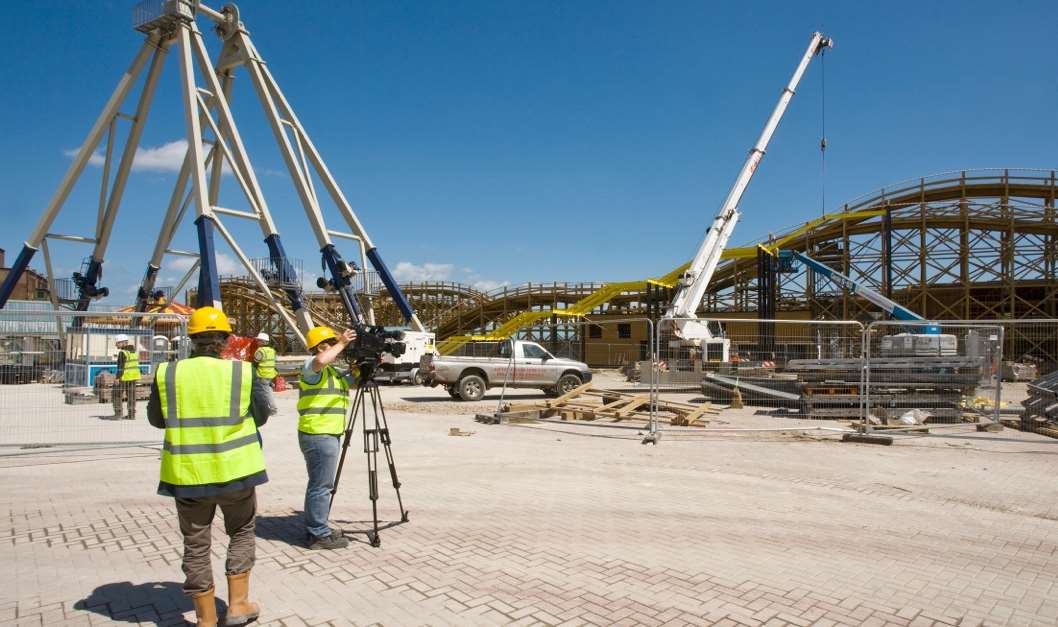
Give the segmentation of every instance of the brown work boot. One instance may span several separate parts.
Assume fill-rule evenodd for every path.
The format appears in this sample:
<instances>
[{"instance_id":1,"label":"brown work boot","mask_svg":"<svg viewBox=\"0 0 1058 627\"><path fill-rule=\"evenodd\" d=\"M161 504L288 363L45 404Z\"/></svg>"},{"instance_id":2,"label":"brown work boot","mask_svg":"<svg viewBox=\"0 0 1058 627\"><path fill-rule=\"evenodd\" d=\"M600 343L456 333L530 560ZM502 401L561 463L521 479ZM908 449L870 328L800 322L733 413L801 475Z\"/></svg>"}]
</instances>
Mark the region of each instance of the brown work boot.
<instances>
[{"instance_id":1,"label":"brown work boot","mask_svg":"<svg viewBox=\"0 0 1058 627\"><path fill-rule=\"evenodd\" d=\"M217 627L218 621L215 602L215 590L211 587L209 590L191 595L197 619L196 627Z\"/></svg>"},{"instance_id":2,"label":"brown work boot","mask_svg":"<svg viewBox=\"0 0 1058 627\"><path fill-rule=\"evenodd\" d=\"M227 576L228 586L228 606L225 621L225 627L244 625L257 619L260 613L258 604L248 601L250 570L240 574Z\"/></svg>"}]
</instances>

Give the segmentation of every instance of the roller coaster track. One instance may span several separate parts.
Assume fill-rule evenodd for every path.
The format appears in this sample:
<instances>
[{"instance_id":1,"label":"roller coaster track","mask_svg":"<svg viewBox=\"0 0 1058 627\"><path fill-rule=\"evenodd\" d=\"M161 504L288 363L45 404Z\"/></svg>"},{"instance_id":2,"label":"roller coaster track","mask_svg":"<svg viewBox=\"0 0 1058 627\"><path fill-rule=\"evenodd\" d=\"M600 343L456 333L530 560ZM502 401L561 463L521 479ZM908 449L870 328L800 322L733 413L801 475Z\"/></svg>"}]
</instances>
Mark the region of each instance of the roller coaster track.
<instances>
[{"instance_id":1,"label":"roller coaster track","mask_svg":"<svg viewBox=\"0 0 1058 627\"><path fill-rule=\"evenodd\" d=\"M221 281L222 299L228 307L229 303L249 304L266 310L272 308L272 302L267 295L263 294L257 284L247 277L226 277ZM329 309L321 306L313 299L307 298L304 302L313 321L317 324L340 328L348 323ZM291 310L285 291L277 289L272 292L277 302Z\"/></svg>"},{"instance_id":2,"label":"roller coaster track","mask_svg":"<svg viewBox=\"0 0 1058 627\"><path fill-rule=\"evenodd\" d=\"M894 266L893 289L908 293L902 304L925 310L933 306L931 317L951 319L1001 315L993 303L952 305L932 302L929 291L987 289L1002 284L1002 299L1042 317L1049 314L1038 304L1024 304L1018 290L1027 285L1040 290L1050 307L1058 311L1058 235L1055 200L1058 187L1054 170L990 169L948 172L902 182L856 198L834 212L784 230L760 242L727 249L712 282L705 307L714 311L722 291L745 291L756 273L757 247L820 252L824 244L836 251L827 262L842 266L843 272L873 278L884 254L854 240L878 239L884 232L896 242L887 262ZM686 268L685 264L657 278L601 284L575 283L530 284L486 293L458 283L420 283L403 286L414 307L434 307L433 324L442 352L452 352L469 341L504 339L533 324L552 318L581 318L609 307L642 304L649 287L672 288ZM325 298L307 294L314 321L337 326L344 324L339 308L322 306ZM247 281L226 282L234 296L268 308L268 299ZM843 311L816 312L822 316L850 317L853 313L846 301ZM1022 264L1046 268L1029 277ZM386 310L385 297L376 300L376 310ZM1039 248L1040 258L1021 261Z\"/></svg>"},{"instance_id":3,"label":"roller coaster track","mask_svg":"<svg viewBox=\"0 0 1058 627\"><path fill-rule=\"evenodd\" d=\"M877 232L881 218L888 216L887 229L894 230L918 228L945 229L957 228L1039 234L1050 237L1058 235L1055 216L1056 177L1054 171L1023 169L986 169L948 172L906 181L857 198L844 205L841 211L828 214L789 229L783 234L755 244L727 249L721 258L726 261L716 272L711 291L730 287L737 275L756 262L758 246L774 251L784 248L804 250L813 241ZM684 264L660 278L606 284L565 307L521 312L484 334L443 336L452 325L453 314L438 329L438 337L445 337L437 346L443 354L451 353L469 341L493 341L508 338L527 326L552 317L583 317L620 294L646 291L648 283L671 289L689 264ZM975 208L971 214L957 202L948 208L937 209L936 204L948 201L962 201L974 198L1000 199L992 209ZM1009 202L1011 198L1040 200L1039 206L1015 206ZM492 294L493 299L517 299L521 294L515 293ZM464 312L452 312L456 318ZM549 286L541 285L536 289L543 290Z\"/></svg>"}]
</instances>

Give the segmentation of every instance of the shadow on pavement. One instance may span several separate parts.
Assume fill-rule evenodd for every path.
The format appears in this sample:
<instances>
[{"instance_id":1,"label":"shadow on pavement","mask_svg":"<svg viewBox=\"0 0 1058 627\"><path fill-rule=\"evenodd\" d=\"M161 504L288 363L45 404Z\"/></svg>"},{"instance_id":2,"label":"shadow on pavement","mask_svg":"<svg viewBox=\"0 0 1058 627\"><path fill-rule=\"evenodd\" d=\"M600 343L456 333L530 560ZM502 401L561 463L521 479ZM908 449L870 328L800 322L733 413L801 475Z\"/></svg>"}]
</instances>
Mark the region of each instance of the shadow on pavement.
<instances>
[{"instance_id":1,"label":"shadow on pavement","mask_svg":"<svg viewBox=\"0 0 1058 627\"><path fill-rule=\"evenodd\" d=\"M300 510L293 513L281 515L258 515L256 522L256 537L262 540L277 541L308 550L303 514ZM370 545L366 532L372 527L372 521L359 521L332 519L332 526L336 524L342 528L343 534L352 542ZM380 521L380 531L402 524L401 520L395 521Z\"/></svg>"},{"instance_id":2,"label":"shadow on pavement","mask_svg":"<svg viewBox=\"0 0 1058 627\"><path fill-rule=\"evenodd\" d=\"M256 537L263 540L277 541L304 548L306 545L304 516L300 510L292 513L279 515L260 515L256 517L255 529Z\"/></svg>"},{"instance_id":3,"label":"shadow on pavement","mask_svg":"<svg viewBox=\"0 0 1058 627\"><path fill-rule=\"evenodd\" d=\"M86 598L79 601L74 605L75 609L93 612L116 622L141 623L153 623L157 625L168 625L179 624L178 617L186 612L194 611L191 599L183 593L181 584L174 582L152 582L136 584L127 581L107 584L98 587ZM218 598L218 614L223 615L227 605Z\"/></svg>"}]
</instances>

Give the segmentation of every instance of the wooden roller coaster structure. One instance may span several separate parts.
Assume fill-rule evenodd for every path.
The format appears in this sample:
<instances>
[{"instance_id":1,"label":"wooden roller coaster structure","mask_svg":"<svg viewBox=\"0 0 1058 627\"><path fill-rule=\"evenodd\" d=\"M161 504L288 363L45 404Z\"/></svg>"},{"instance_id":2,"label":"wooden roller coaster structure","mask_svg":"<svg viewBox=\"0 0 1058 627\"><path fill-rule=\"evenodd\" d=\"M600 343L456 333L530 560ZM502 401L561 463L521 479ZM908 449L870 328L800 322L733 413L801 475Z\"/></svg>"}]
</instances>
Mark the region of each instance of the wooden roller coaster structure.
<instances>
[{"instance_id":1,"label":"wooden roller coaster structure","mask_svg":"<svg viewBox=\"0 0 1058 627\"><path fill-rule=\"evenodd\" d=\"M758 246L801 251L848 275L861 278L889 297L931 319L1058 318L1058 221L1055 208L1058 176L1054 170L992 169L957 171L910 180L855 199L836 211L748 246L728 248L704 299L701 314L840 320L873 318L875 307L805 268L787 272L762 260ZM660 318L682 266L658 278L614 283L532 283L485 292L454 283L417 283L402 286L427 327L435 330L442 349L470 338L496 338L519 334L545 339L539 329L566 318L591 319L631 315ZM251 289L224 299L238 321L247 320L247 328L282 328L277 319L250 295ZM1057 339L1027 338L1012 332L1007 339L1012 355L1036 352L1058 355ZM306 293L316 318L342 324L342 312L332 296ZM399 323L397 311L384 296L374 302L380 323Z\"/></svg>"}]
</instances>

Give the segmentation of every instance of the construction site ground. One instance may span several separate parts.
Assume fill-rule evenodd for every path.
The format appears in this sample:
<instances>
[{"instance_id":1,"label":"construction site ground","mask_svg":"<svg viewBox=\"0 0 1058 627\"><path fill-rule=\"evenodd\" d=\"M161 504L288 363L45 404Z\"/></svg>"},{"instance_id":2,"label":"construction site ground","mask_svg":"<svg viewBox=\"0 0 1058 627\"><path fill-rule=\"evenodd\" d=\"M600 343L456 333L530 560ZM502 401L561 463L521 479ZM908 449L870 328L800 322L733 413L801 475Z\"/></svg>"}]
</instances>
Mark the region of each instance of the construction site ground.
<instances>
[{"instance_id":1,"label":"construction site ground","mask_svg":"<svg viewBox=\"0 0 1058 627\"><path fill-rule=\"evenodd\" d=\"M368 547L361 532L370 518L363 458L356 439L331 519L355 540L346 550L314 552L304 548L301 514L306 474L295 436L295 391L278 395L279 413L262 429L270 482L259 489L258 552L252 587L266 625L583 625L928 625L932 624L1053 625L1058 619L1058 440L1011 430L986 434L967 429L898 436L892 446L841 443L836 436L820 433L687 431L666 433L658 446L642 445L636 431L584 425L483 425L472 414L494 410L499 389L475 404L452 402L442 389L383 387L409 523L384 530L380 549ZM155 495L160 432L147 425L142 402L138 422L99 422L93 427L141 436L150 445L66 446L40 449L0 446L0 564L0 625L181 624L194 613L181 589L181 541L172 500ZM765 427L806 424L748 408L722 410L708 428ZM214 568L222 597L225 537L218 524L214 530ZM397 519L396 500L383 471L380 506L383 520ZM519 400L544 398L535 389L510 392Z\"/></svg>"}]
</instances>

